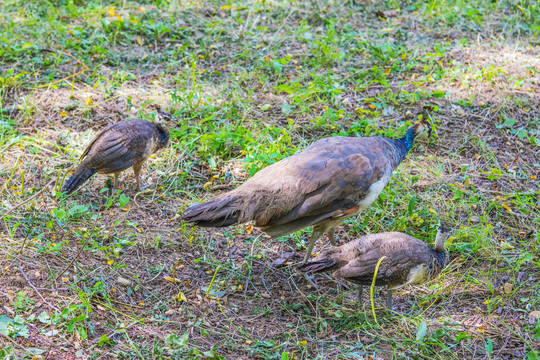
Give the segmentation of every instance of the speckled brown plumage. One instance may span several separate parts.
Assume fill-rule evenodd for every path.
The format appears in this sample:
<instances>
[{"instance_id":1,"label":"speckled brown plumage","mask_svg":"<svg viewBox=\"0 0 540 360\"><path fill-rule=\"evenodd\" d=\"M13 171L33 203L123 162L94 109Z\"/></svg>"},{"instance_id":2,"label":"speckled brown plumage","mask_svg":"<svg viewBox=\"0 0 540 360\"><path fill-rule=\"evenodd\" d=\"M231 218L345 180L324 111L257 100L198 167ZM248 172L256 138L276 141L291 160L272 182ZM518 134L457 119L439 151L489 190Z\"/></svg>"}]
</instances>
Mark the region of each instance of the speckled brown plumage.
<instances>
[{"instance_id":1,"label":"speckled brown plumage","mask_svg":"<svg viewBox=\"0 0 540 360\"><path fill-rule=\"evenodd\" d=\"M167 145L169 138L169 132L163 126L139 119L127 119L111 125L99 132L90 143L81 156L81 162L71 176L64 184L61 191L69 193L73 192L95 173L104 174L114 173L116 186L118 173L133 166L137 185L136 189L140 189L139 176L140 169L149 156Z\"/></svg>"},{"instance_id":2,"label":"speckled brown plumage","mask_svg":"<svg viewBox=\"0 0 540 360\"><path fill-rule=\"evenodd\" d=\"M448 259L444 245L451 233L450 229L441 227L437 235L434 248L429 247L426 243L409 235L397 232L387 232L363 236L341 246L334 246L327 250L323 251L312 260L298 267L301 271L313 273L332 271L334 276L347 280L362 286L372 284L377 263L383 257L378 270L375 285L380 286L387 285L389 292L390 306L391 308L391 291L408 284L425 282L431 279L443 269Z\"/></svg>"},{"instance_id":3,"label":"speckled brown plumage","mask_svg":"<svg viewBox=\"0 0 540 360\"><path fill-rule=\"evenodd\" d=\"M317 238L327 231L333 244L334 228L347 218L370 206L387 183L392 172L406 156L416 136L425 130L430 130L429 124L424 121L412 127L402 139L389 139L381 137L330 137L319 140L303 151L269 166L261 170L245 183L236 189L216 197L205 203L193 205L186 210L181 219L205 227L219 227L254 221L255 225L273 237L283 236L309 226L315 226L305 260L307 259Z\"/></svg>"}]
</instances>

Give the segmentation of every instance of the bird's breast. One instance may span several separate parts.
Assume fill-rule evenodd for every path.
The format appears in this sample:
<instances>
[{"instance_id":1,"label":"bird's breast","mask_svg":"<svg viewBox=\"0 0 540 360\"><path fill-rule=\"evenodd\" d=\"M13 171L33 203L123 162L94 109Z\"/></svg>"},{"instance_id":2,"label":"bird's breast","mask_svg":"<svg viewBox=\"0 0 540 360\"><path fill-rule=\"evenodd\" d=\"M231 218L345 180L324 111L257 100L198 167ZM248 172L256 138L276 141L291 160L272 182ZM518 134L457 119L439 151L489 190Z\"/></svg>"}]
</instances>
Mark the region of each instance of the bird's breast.
<instances>
[{"instance_id":1,"label":"bird's breast","mask_svg":"<svg viewBox=\"0 0 540 360\"><path fill-rule=\"evenodd\" d=\"M419 264L411 269L409 272L407 279L407 283L410 284L412 283L421 284L425 282L429 279L429 273L428 268L426 264Z\"/></svg>"},{"instance_id":2,"label":"bird's breast","mask_svg":"<svg viewBox=\"0 0 540 360\"><path fill-rule=\"evenodd\" d=\"M157 151L157 149L158 143L156 138L154 137L150 137L146 143L146 145L143 150L142 155L143 159L146 159L155 152Z\"/></svg>"},{"instance_id":3,"label":"bird's breast","mask_svg":"<svg viewBox=\"0 0 540 360\"><path fill-rule=\"evenodd\" d=\"M390 290L395 290L399 288L403 287L409 284L420 284L424 283L429 280L429 270L426 264L418 264L409 270L409 274L401 273L397 273L394 281L390 281L388 285Z\"/></svg>"},{"instance_id":4,"label":"bird's breast","mask_svg":"<svg viewBox=\"0 0 540 360\"><path fill-rule=\"evenodd\" d=\"M358 202L359 210L363 209L367 209L376 199L382 191L388 182L390 177L390 174L384 174L382 178L370 186L366 195Z\"/></svg>"}]
</instances>

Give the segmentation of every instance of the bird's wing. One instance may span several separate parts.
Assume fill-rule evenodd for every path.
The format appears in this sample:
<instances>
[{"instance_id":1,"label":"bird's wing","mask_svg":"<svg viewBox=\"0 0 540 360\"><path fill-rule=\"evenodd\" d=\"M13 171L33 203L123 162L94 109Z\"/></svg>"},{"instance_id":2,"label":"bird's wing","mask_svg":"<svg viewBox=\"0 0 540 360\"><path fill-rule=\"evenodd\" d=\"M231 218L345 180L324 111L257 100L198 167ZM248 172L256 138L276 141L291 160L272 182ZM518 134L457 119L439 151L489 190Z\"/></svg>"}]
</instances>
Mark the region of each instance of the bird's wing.
<instances>
[{"instance_id":1,"label":"bird's wing","mask_svg":"<svg viewBox=\"0 0 540 360\"><path fill-rule=\"evenodd\" d=\"M90 150L96 142L102 135L113 127L115 126L115 124L111 124L100 131L98 133L91 141L87 146L82 154L81 153L80 160L81 160L87 156Z\"/></svg>"},{"instance_id":2,"label":"bird's wing","mask_svg":"<svg viewBox=\"0 0 540 360\"><path fill-rule=\"evenodd\" d=\"M153 137L151 124L143 120L139 121L129 120L125 120L108 127L100 132L92 141L83 154L85 156L86 166L99 172L110 173L124 170L144 159L143 157L146 147L146 143Z\"/></svg>"},{"instance_id":3,"label":"bird's wing","mask_svg":"<svg viewBox=\"0 0 540 360\"><path fill-rule=\"evenodd\" d=\"M350 281L362 283L362 282L369 283L372 279L377 263L381 257L380 250L377 246L369 248L365 248L363 252L348 260L341 262L342 266L337 271L337 275L340 277ZM377 274L386 274L386 269L382 262ZM341 256L348 259L351 255L343 251Z\"/></svg>"},{"instance_id":4,"label":"bird's wing","mask_svg":"<svg viewBox=\"0 0 540 360\"><path fill-rule=\"evenodd\" d=\"M408 263L414 265L421 263L428 263L432 257L434 250L423 241L406 234L397 232L389 232L387 233L382 233L380 246L382 255L386 256L396 263Z\"/></svg>"},{"instance_id":5,"label":"bird's wing","mask_svg":"<svg viewBox=\"0 0 540 360\"><path fill-rule=\"evenodd\" d=\"M378 249L370 249L370 250L363 255L352 260L338 270L337 275L347 280L357 283L368 285L372 283L376 268L379 261L383 256ZM383 285L389 283L398 283L405 282L410 270L416 265L406 254L392 253L384 258L380 263L377 273L376 285Z\"/></svg>"}]
</instances>

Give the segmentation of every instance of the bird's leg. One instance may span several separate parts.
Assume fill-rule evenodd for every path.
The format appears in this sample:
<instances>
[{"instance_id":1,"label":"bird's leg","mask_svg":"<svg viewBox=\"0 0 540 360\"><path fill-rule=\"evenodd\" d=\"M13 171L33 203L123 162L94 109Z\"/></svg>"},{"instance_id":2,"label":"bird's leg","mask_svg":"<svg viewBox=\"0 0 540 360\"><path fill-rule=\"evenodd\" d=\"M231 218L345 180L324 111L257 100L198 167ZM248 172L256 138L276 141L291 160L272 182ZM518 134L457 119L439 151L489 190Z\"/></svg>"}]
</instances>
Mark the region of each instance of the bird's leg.
<instances>
[{"instance_id":1,"label":"bird's leg","mask_svg":"<svg viewBox=\"0 0 540 360\"><path fill-rule=\"evenodd\" d=\"M392 290L391 290L387 288L387 308L390 310L392 310Z\"/></svg>"},{"instance_id":2,"label":"bird's leg","mask_svg":"<svg viewBox=\"0 0 540 360\"><path fill-rule=\"evenodd\" d=\"M321 237L322 233L314 228L312 234L310 238L310 242L309 242L307 250L303 261L302 264L306 263L309 258L311 257L312 251L316 241Z\"/></svg>"},{"instance_id":3,"label":"bird's leg","mask_svg":"<svg viewBox=\"0 0 540 360\"><path fill-rule=\"evenodd\" d=\"M336 246L335 233L334 229L332 227L327 233L332 246Z\"/></svg>"},{"instance_id":4,"label":"bird's leg","mask_svg":"<svg viewBox=\"0 0 540 360\"><path fill-rule=\"evenodd\" d=\"M306 263L307 261L311 256L314 245L317 240L321 237L322 233L318 229L317 231L315 227L312 232L312 233L304 259L302 262L302 264ZM307 281L316 288L317 286L314 282L312 278L314 276L310 277L307 273L304 273L304 276Z\"/></svg>"},{"instance_id":5,"label":"bird's leg","mask_svg":"<svg viewBox=\"0 0 540 360\"><path fill-rule=\"evenodd\" d=\"M136 180L136 191L139 191L140 189L140 180L139 176L142 165L142 163L138 164L133 165L133 169Z\"/></svg>"},{"instance_id":6,"label":"bird's leg","mask_svg":"<svg viewBox=\"0 0 540 360\"><path fill-rule=\"evenodd\" d=\"M112 194L114 194L116 189L117 189L118 182L118 178L119 174L120 173L116 172L114 174L114 181L113 185Z\"/></svg>"},{"instance_id":7,"label":"bird's leg","mask_svg":"<svg viewBox=\"0 0 540 360\"><path fill-rule=\"evenodd\" d=\"M359 285L358 288L358 297L357 299L360 304L362 301L363 289L363 285Z\"/></svg>"}]
</instances>

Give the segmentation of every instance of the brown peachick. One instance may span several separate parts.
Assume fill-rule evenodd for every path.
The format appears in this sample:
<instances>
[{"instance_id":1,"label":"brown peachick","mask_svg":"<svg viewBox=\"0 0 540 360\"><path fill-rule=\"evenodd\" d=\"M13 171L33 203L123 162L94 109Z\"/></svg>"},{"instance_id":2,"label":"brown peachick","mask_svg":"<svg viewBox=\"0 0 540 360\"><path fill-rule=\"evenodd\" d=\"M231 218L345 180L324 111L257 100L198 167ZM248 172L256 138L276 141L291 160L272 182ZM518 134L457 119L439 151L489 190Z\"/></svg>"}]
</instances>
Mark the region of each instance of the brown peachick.
<instances>
[{"instance_id":1,"label":"brown peachick","mask_svg":"<svg viewBox=\"0 0 540 360\"><path fill-rule=\"evenodd\" d=\"M308 273L316 273L332 271L334 276L355 283L359 285L358 302L361 300L364 285L371 285L378 261L384 257L379 266L375 283L376 286L387 286L387 308L392 309L392 291L409 284L420 284L432 279L441 272L448 262L448 256L445 245L451 234L451 229L441 226L437 232L434 248L429 247L426 243L409 235L398 232L388 232L366 235L339 246L335 246L323 251L312 260L298 266L299 270Z\"/></svg>"},{"instance_id":2,"label":"brown peachick","mask_svg":"<svg viewBox=\"0 0 540 360\"><path fill-rule=\"evenodd\" d=\"M330 137L319 140L303 151L273 164L261 170L241 186L203 203L190 206L182 215L183 220L202 227L221 227L253 221L255 225L272 237L284 236L309 226L313 226L313 231L304 261L310 257L315 242L323 233L327 233L332 244L335 245L334 229L346 219L369 207L387 184L394 169L403 161L417 136L431 130L429 123L424 120L413 125L401 139L392 139L381 137Z\"/></svg>"},{"instance_id":3,"label":"brown peachick","mask_svg":"<svg viewBox=\"0 0 540 360\"><path fill-rule=\"evenodd\" d=\"M81 161L71 176L63 185L62 192L71 193L77 189L95 173L104 174L114 173L114 188L116 188L119 173L133 166L136 182L136 189L140 190L140 183L139 174L142 166L150 155L165 147L168 143L169 133L167 129L159 124L140 119L127 119L111 125L102 130L94 137L81 156ZM158 117L170 118L170 115L162 112L158 108Z\"/></svg>"}]
</instances>

